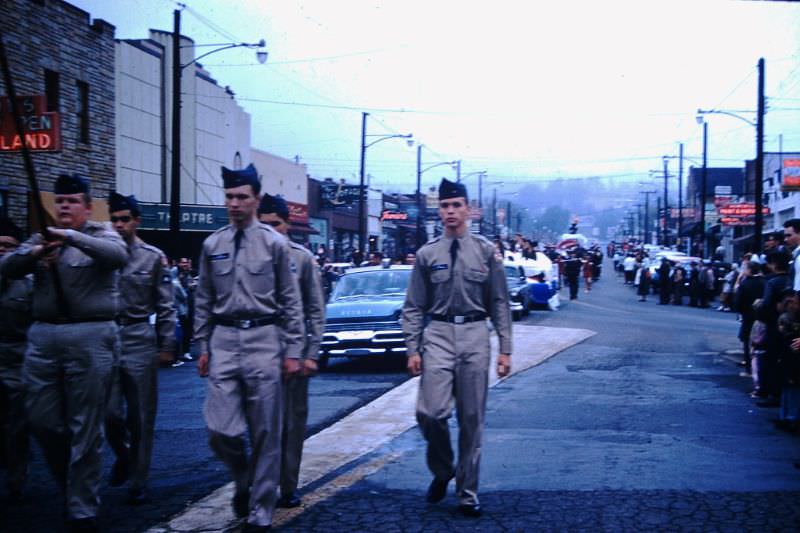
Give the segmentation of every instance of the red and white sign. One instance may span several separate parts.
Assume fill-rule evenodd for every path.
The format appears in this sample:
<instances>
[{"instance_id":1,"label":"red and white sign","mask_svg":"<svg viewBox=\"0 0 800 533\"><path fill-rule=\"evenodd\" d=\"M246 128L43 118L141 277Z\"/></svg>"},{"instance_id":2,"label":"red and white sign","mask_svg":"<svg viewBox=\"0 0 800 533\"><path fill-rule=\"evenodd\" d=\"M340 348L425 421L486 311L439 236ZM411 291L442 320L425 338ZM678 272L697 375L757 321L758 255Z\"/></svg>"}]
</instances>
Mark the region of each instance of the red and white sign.
<instances>
[{"instance_id":1,"label":"red and white sign","mask_svg":"<svg viewBox=\"0 0 800 533\"><path fill-rule=\"evenodd\" d=\"M287 205L289 209L289 221L296 223L303 223L307 224L309 222L309 218L308 209L307 205L293 202L287 201Z\"/></svg>"},{"instance_id":2,"label":"red and white sign","mask_svg":"<svg viewBox=\"0 0 800 533\"><path fill-rule=\"evenodd\" d=\"M21 151L24 143L30 151L61 151L60 118L59 113L46 111L46 98L42 95L35 96L23 96L17 97L17 107L24 123L24 138L18 134L11 109L10 100L6 97L0 98L0 152L16 152Z\"/></svg>"},{"instance_id":3,"label":"red and white sign","mask_svg":"<svg viewBox=\"0 0 800 533\"><path fill-rule=\"evenodd\" d=\"M381 217L381 221L408 221L409 217L408 213L399 211L383 210Z\"/></svg>"},{"instance_id":4,"label":"red and white sign","mask_svg":"<svg viewBox=\"0 0 800 533\"><path fill-rule=\"evenodd\" d=\"M728 217L732 216L737 217L741 217L754 216L756 213L755 203L732 203L719 208L719 214L724 217ZM762 214L766 215L770 214L770 208L765 206L762 209Z\"/></svg>"},{"instance_id":5,"label":"red and white sign","mask_svg":"<svg viewBox=\"0 0 800 533\"><path fill-rule=\"evenodd\" d=\"M783 160L782 165L782 182L783 180L782 189L784 191L800 191L800 159L794 158L788 158Z\"/></svg>"}]
</instances>

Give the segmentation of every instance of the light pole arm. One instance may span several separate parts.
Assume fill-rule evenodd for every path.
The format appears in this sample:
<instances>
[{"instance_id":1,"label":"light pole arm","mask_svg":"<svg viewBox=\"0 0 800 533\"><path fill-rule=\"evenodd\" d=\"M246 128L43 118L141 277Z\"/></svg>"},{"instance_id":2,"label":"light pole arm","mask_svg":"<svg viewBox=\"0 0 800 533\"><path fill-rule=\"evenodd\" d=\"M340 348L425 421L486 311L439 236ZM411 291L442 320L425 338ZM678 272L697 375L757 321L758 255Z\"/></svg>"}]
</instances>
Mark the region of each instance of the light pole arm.
<instances>
[{"instance_id":1,"label":"light pole arm","mask_svg":"<svg viewBox=\"0 0 800 533\"><path fill-rule=\"evenodd\" d=\"M250 48L261 48L265 46L265 42L263 39L257 43L232 43L210 51L203 54L195 58L191 61L187 63L180 66L181 70L191 65L208 56L221 51L233 48L241 47Z\"/></svg>"},{"instance_id":2,"label":"light pole arm","mask_svg":"<svg viewBox=\"0 0 800 533\"><path fill-rule=\"evenodd\" d=\"M712 109L713 110L706 110L698 109L697 112L698 115L711 114L720 114L730 116L738 119L746 123L752 127L756 127L757 126L756 122L750 120L735 113L729 111Z\"/></svg>"},{"instance_id":3,"label":"light pole arm","mask_svg":"<svg viewBox=\"0 0 800 533\"><path fill-rule=\"evenodd\" d=\"M413 134L395 134L393 135L389 135L383 136L369 143L364 145L365 149L373 145L388 139L398 138L413 139ZM369 134L364 137L371 137Z\"/></svg>"}]
</instances>

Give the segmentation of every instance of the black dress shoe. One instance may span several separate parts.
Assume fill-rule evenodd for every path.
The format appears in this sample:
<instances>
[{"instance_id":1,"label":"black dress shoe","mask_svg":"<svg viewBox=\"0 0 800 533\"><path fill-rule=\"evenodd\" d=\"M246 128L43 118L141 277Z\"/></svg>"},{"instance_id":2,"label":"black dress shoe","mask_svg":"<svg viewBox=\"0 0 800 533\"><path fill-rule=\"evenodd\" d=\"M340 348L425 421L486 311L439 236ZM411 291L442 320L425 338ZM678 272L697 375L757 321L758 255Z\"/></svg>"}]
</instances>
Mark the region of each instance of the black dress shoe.
<instances>
[{"instance_id":1,"label":"black dress shoe","mask_svg":"<svg viewBox=\"0 0 800 533\"><path fill-rule=\"evenodd\" d=\"M242 533L260 533L264 532L271 531L271 526L269 525L265 526L246 523L241 530Z\"/></svg>"},{"instance_id":2,"label":"black dress shoe","mask_svg":"<svg viewBox=\"0 0 800 533\"><path fill-rule=\"evenodd\" d=\"M281 508L293 508L297 507L301 505L301 500L299 496L295 493L290 493L285 496L281 496L276 503L276 507Z\"/></svg>"},{"instance_id":3,"label":"black dress shoe","mask_svg":"<svg viewBox=\"0 0 800 533\"><path fill-rule=\"evenodd\" d=\"M430 484L426 496L427 502L432 503L440 502L446 495L449 479L445 480L441 480L435 477Z\"/></svg>"},{"instance_id":4,"label":"black dress shoe","mask_svg":"<svg viewBox=\"0 0 800 533\"><path fill-rule=\"evenodd\" d=\"M73 519L69 521L69 531L72 533L93 533L98 531L96 520L94 517L87 517L89 518Z\"/></svg>"},{"instance_id":5,"label":"black dress shoe","mask_svg":"<svg viewBox=\"0 0 800 533\"><path fill-rule=\"evenodd\" d=\"M129 462L127 456L119 456L112 467L109 485L113 487L118 487L124 484L129 479Z\"/></svg>"},{"instance_id":6,"label":"black dress shoe","mask_svg":"<svg viewBox=\"0 0 800 533\"><path fill-rule=\"evenodd\" d=\"M472 518L476 518L482 516L482 510L480 504L462 504L458 506L459 512L464 516Z\"/></svg>"},{"instance_id":7,"label":"black dress shoe","mask_svg":"<svg viewBox=\"0 0 800 533\"><path fill-rule=\"evenodd\" d=\"M138 488L133 488L128 491L128 495L126 503L130 505L142 505L150 501L144 489Z\"/></svg>"},{"instance_id":8,"label":"black dress shoe","mask_svg":"<svg viewBox=\"0 0 800 533\"><path fill-rule=\"evenodd\" d=\"M235 493L232 502L233 511L237 518L243 518L249 515L249 501L250 495L249 491Z\"/></svg>"}]
</instances>

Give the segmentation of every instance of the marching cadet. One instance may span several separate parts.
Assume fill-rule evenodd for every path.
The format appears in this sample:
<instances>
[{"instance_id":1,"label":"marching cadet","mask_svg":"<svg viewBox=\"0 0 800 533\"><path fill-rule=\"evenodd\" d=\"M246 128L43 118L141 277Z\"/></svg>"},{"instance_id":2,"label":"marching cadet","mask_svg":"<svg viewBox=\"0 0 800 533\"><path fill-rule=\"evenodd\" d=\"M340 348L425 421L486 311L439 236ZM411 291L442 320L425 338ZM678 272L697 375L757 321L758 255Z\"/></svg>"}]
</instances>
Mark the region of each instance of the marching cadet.
<instances>
[{"instance_id":1,"label":"marching cadet","mask_svg":"<svg viewBox=\"0 0 800 533\"><path fill-rule=\"evenodd\" d=\"M499 336L498 377L506 377L510 373L511 323L506 282L502 264L495 256L493 244L483 237L469 233L467 224L469 213L466 187L443 179L439 188L439 215L444 227L444 235L430 241L418 250L402 314L402 325L406 339L409 371L412 375L422 374L417 405L417 420L427 444L427 463L434 476L426 496L427 502L436 503L445 497L449 480L455 476L460 512L469 517L478 517L482 513L477 494L482 433L484 422L490 358L490 343L486 317L490 318ZM459 427L459 458L455 469L448 425L454 399Z\"/></svg>"},{"instance_id":2,"label":"marching cadet","mask_svg":"<svg viewBox=\"0 0 800 533\"><path fill-rule=\"evenodd\" d=\"M270 227L260 223L255 217L260 198L260 185L255 167L249 165L245 170L222 169L225 204L231 223L207 238L202 247L196 296L195 339L199 344L198 372L209 380L204 412L211 448L230 470L236 487L232 504L236 516L248 518L243 531L267 531L271 525L280 473L282 396L281 371L289 379L301 370L300 359L303 347L302 305L298 283L290 268L291 257L288 241ZM250 436L251 457L247 457L245 450L245 432Z\"/></svg>"},{"instance_id":3,"label":"marching cadet","mask_svg":"<svg viewBox=\"0 0 800 533\"><path fill-rule=\"evenodd\" d=\"M67 516L72 531L95 531L102 469L102 447L103 423L112 369L118 349L118 329L114 319L118 311L117 271L127 263L128 253L120 235L99 223L89 221L92 205L88 181L78 175L60 175L55 182L56 227L48 228L49 241L36 234L0 263L0 275L18 280L31 273L35 274L32 307L33 323L30 328L23 370L28 418L32 432L39 441L50 469L65 494ZM56 286L54 270L60 279L60 291Z\"/></svg>"},{"instance_id":4,"label":"marching cadet","mask_svg":"<svg viewBox=\"0 0 800 533\"><path fill-rule=\"evenodd\" d=\"M7 424L4 428L4 445L3 449L6 454L8 496L11 501L17 501L22 497L26 479L29 459L29 432L26 421L25 402L25 392L22 373L23 360L27 339L27 332L31 323L31 299L33 287L32 275L19 279L0 278L0 387L8 400ZM17 249L22 239L22 231L8 218L2 217L0 221L0 258L5 257Z\"/></svg>"},{"instance_id":5,"label":"marching cadet","mask_svg":"<svg viewBox=\"0 0 800 533\"><path fill-rule=\"evenodd\" d=\"M298 486L300 465L308 415L308 388L309 378L318 372L317 359L325 321L324 302L319 272L313 255L304 247L289 240L291 263L291 268L298 280L302 298L304 327L306 336L303 354L302 370L283 384L283 422L281 456L280 489L280 497L276 506L288 508L298 506L302 503L296 492ZM289 217L288 205L283 198L264 193L259 208L259 220L273 228L288 239Z\"/></svg>"},{"instance_id":6,"label":"marching cadet","mask_svg":"<svg viewBox=\"0 0 800 533\"><path fill-rule=\"evenodd\" d=\"M112 191L109 198L110 219L114 229L124 240L131 259L120 272L119 285L121 307L118 320L121 350L117 368L112 380L109 408L106 417L106 431L109 444L116 456L110 481L110 486L121 486L129 478L128 502L133 505L146 502L145 488L150 468L157 403L157 370L160 364L170 364L174 358L176 313L173 303L173 284L166 257L161 250L142 241L136 234L141 220L138 202L134 196L124 196ZM156 313L156 328L150 325L149 316Z\"/></svg>"}]
</instances>

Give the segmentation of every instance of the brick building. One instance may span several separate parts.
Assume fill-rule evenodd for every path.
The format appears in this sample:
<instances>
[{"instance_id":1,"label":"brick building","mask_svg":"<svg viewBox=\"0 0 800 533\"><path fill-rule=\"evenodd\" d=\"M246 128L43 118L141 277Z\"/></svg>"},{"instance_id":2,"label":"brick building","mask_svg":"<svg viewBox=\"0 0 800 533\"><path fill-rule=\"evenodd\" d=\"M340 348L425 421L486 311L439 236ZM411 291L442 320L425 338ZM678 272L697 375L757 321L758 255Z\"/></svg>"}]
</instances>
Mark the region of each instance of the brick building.
<instances>
[{"instance_id":1,"label":"brick building","mask_svg":"<svg viewBox=\"0 0 800 533\"><path fill-rule=\"evenodd\" d=\"M29 139L35 169L46 209L52 209L52 190L54 181L61 172L77 172L91 179L93 197L97 199L93 218L101 220L107 217L104 200L115 185L115 135L114 26L100 19L92 20L89 13L61 0L4 0L0 5L0 26L7 51L17 96L35 96L26 102L35 104L27 110L31 132L38 127L44 128L41 144ZM7 214L24 228L31 228L29 188L22 157L11 121L5 83L0 79L0 166L0 214Z\"/></svg>"}]
</instances>

